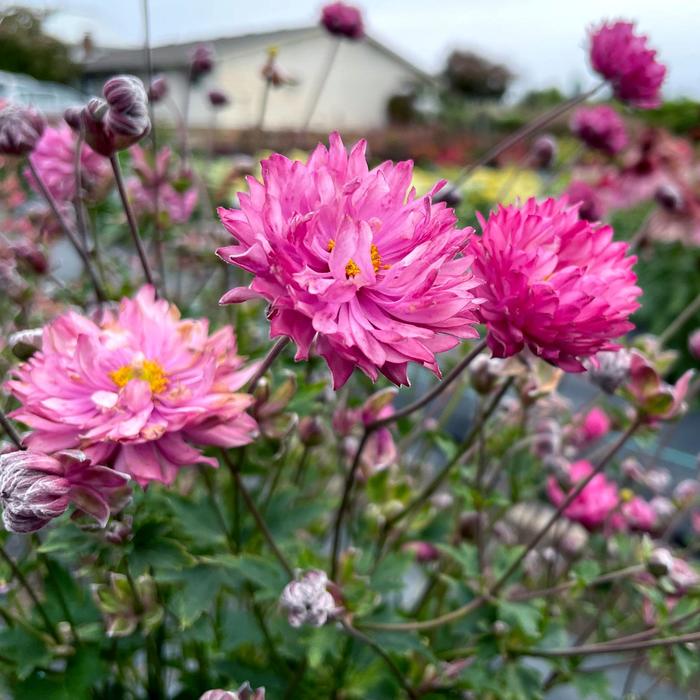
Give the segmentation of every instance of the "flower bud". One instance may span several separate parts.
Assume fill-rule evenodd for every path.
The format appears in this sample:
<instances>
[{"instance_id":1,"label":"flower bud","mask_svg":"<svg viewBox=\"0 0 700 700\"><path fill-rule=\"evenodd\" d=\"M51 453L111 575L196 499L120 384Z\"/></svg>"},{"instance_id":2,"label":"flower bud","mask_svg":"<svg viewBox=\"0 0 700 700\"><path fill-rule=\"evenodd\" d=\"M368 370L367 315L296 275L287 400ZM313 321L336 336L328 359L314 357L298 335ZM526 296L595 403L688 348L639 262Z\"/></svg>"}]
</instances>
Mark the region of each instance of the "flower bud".
<instances>
[{"instance_id":1,"label":"flower bud","mask_svg":"<svg viewBox=\"0 0 700 700\"><path fill-rule=\"evenodd\" d=\"M669 521L672 516L676 512L676 508L671 500L663 496L656 496L650 500L649 504L654 512L657 520L662 524Z\"/></svg>"},{"instance_id":2,"label":"flower bud","mask_svg":"<svg viewBox=\"0 0 700 700\"><path fill-rule=\"evenodd\" d=\"M309 447L320 445L323 441L323 433L321 423L317 416L305 416L300 421L298 426L299 436L300 440L304 446Z\"/></svg>"},{"instance_id":3,"label":"flower bud","mask_svg":"<svg viewBox=\"0 0 700 700\"><path fill-rule=\"evenodd\" d=\"M492 630L495 636L500 637L507 635L510 631L510 625L502 620L496 620L492 626Z\"/></svg>"},{"instance_id":4,"label":"flower bud","mask_svg":"<svg viewBox=\"0 0 700 700\"><path fill-rule=\"evenodd\" d=\"M226 94L222 90L213 89L208 92L208 98L210 105L214 108L218 108L227 106L230 104L230 100Z\"/></svg>"},{"instance_id":5,"label":"flower bud","mask_svg":"<svg viewBox=\"0 0 700 700\"><path fill-rule=\"evenodd\" d=\"M103 88L103 94L109 108L105 118L106 128L114 134L115 150L122 150L136 143L149 133L151 126L148 105L148 97L142 81L137 77L130 75L123 75L112 78L106 82Z\"/></svg>"},{"instance_id":6,"label":"flower bud","mask_svg":"<svg viewBox=\"0 0 700 700\"><path fill-rule=\"evenodd\" d=\"M502 368L503 362L496 358L490 358L485 354L479 354L471 363L469 369L469 374L472 386L476 392L482 395L486 395L492 391L501 376L499 372Z\"/></svg>"},{"instance_id":7,"label":"flower bud","mask_svg":"<svg viewBox=\"0 0 700 700\"><path fill-rule=\"evenodd\" d=\"M44 116L32 107L25 107L8 103L0 107L0 155L11 156L26 156L34 150L46 126L46 122Z\"/></svg>"},{"instance_id":8,"label":"flower bud","mask_svg":"<svg viewBox=\"0 0 700 700\"><path fill-rule=\"evenodd\" d=\"M302 573L298 579L289 583L283 590L280 599L280 605L287 613L289 624L294 627L299 627L306 624L315 627L320 627L324 625L329 617L333 615L337 610L333 596L327 589L328 580L325 572L318 570L310 570Z\"/></svg>"},{"instance_id":9,"label":"flower bud","mask_svg":"<svg viewBox=\"0 0 700 700\"><path fill-rule=\"evenodd\" d=\"M693 479L685 479L678 483L674 489L673 494L674 500L685 506L689 505L700 496L700 482Z\"/></svg>"},{"instance_id":10,"label":"flower bud","mask_svg":"<svg viewBox=\"0 0 700 700\"><path fill-rule=\"evenodd\" d=\"M532 146L531 153L531 157L535 168L545 170L551 167L556 157L558 149L556 140L550 135L543 135L536 139Z\"/></svg>"},{"instance_id":11,"label":"flower bud","mask_svg":"<svg viewBox=\"0 0 700 700\"><path fill-rule=\"evenodd\" d=\"M654 576L658 578L668 575L673 570L674 558L669 550L662 548L657 548L651 553L647 562L647 570Z\"/></svg>"},{"instance_id":12,"label":"flower bud","mask_svg":"<svg viewBox=\"0 0 700 700\"><path fill-rule=\"evenodd\" d=\"M589 380L608 394L613 394L620 385L626 380L629 375L631 363L631 355L626 349L614 351L600 351L591 359L586 360L584 364L587 370Z\"/></svg>"},{"instance_id":13,"label":"flower bud","mask_svg":"<svg viewBox=\"0 0 700 700\"><path fill-rule=\"evenodd\" d=\"M236 691L228 691L217 689L207 691L201 696L199 700L265 700L265 688L263 687L253 690L247 681Z\"/></svg>"},{"instance_id":14,"label":"flower bud","mask_svg":"<svg viewBox=\"0 0 700 700\"><path fill-rule=\"evenodd\" d=\"M190 74L192 82L196 81L213 70L214 58L214 52L211 46L201 44L197 46L192 54L190 69Z\"/></svg>"},{"instance_id":15,"label":"flower bud","mask_svg":"<svg viewBox=\"0 0 700 700\"><path fill-rule=\"evenodd\" d=\"M148 98L151 104L155 104L163 100L167 96L169 89L168 80L163 76L157 76L152 81L148 90Z\"/></svg>"},{"instance_id":16,"label":"flower bud","mask_svg":"<svg viewBox=\"0 0 700 700\"><path fill-rule=\"evenodd\" d=\"M440 556L439 550L429 542L421 541L407 542L403 546L404 551L415 553L416 560L420 563L427 563L438 560Z\"/></svg>"},{"instance_id":17,"label":"flower bud","mask_svg":"<svg viewBox=\"0 0 700 700\"><path fill-rule=\"evenodd\" d=\"M33 532L40 529L53 519L63 514L69 506L70 482L62 476L57 460L46 455L27 450L0 455L0 503L3 509L2 519L7 531L21 533Z\"/></svg>"},{"instance_id":18,"label":"flower bud","mask_svg":"<svg viewBox=\"0 0 700 700\"><path fill-rule=\"evenodd\" d=\"M29 329L16 332L10 335L8 339L8 344L15 356L24 361L28 359L36 352L42 348L43 329L37 328L35 329Z\"/></svg>"},{"instance_id":19,"label":"flower bud","mask_svg":"<svg viewBox=\"0 0 700 700\"><path fill-rule=\"evenodd\" d=\"M151 127L148 106L148 99L142 81L134 76L125 75L115 77L107 81L103 88L104 99L92 98L81 112L81 126L83 127L86 141L93 150L106 157L110 157L119 150L123 150L136 143L149 133Z\"/></svg>"},{"instance_id":20,"label":"flower bud","mask_svg":"<svg viewBox=\"0 0 700 700\"><path fill-rule=\"evenodd\" d=\"M79 132L81 127L81 115L82 107L78 106L74 106L66 109L63 116L65 123L75 132Z\"/></svg>"},{"instance_id":21,"label":"flower bud","mask_svg":"<svg viewBox=\"0 0 700 700\"><path fill-rule=\"evenodd\" d=\"M691 354L695 359L700 360L700 329L696 329L689 337L688 342L688 347Z\"/></svg>"},{"instance_id":22,"label":"flower bud","mask_svg":"<svg viewBox=\"0 0 700 700\"><path fill-rule=\"evenodd\" d=\"M678 213L682 211L684 207L684 202L683 197L679 189L670 184L666 183L659 186L655 193L655 199L659 205L671 213Z\"/></svg>"},{"instance_id":23,"label":"flower bud","mask_svg":"<svg viewBox=\"0 0 700 700\"><path fill-rule=\"evenodd\" d=\"M364 36L364 30L362 17L359 9L341 2L335 2L324 7L322 11L321 23L330 34L355 40L360 39Z\"/></svg>"}]
</instances>

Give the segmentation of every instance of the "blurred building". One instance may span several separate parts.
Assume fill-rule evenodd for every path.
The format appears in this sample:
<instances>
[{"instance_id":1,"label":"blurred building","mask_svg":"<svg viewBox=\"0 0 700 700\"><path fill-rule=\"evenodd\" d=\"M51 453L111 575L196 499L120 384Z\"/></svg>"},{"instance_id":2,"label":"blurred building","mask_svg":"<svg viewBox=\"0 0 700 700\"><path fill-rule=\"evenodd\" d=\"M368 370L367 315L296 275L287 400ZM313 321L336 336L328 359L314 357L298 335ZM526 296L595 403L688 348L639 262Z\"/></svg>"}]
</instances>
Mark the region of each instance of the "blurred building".
<instances>
[{"instance_id":1,"label":"blurred building","mask_svg":"<svg viewBox=\"0 0 700 700\"><path fill-rule=\"evenodd\" d=\"M217 112L216 123L219 128L250 129L259 123L265 85L261 72L270 46L278 49L277 63L283 74L291 79L291 83L271 90L267 102L264 125L267 130L295 130L303 126L312 99L317 90L337 40L320 27L304 28L218 39L208 42L216 53L215 70L203 79L192 92L189 109L191 127L208 128L213 121L206 91L214 88L224 91L231 100L231 104ZM383 127L387 122L387 103L390 97L405 93L417 84L429 84L433 79L403 58L370 37L358 42L343 40L337 50L333 65L310 124L310 130L327 131L334 129L363 131ZM197 42L156 47L151 52L153 73L165 75L170 85L170 99L159 105L156 114L157 118L173 121L177 118L173 105L181 112L184 108L190 57ZM146 55L144 49L106 49L92 47L83 57L85 91L98 95L105 80L116 73L127 72L146 78Z\"/></svg>"}]
</instances>

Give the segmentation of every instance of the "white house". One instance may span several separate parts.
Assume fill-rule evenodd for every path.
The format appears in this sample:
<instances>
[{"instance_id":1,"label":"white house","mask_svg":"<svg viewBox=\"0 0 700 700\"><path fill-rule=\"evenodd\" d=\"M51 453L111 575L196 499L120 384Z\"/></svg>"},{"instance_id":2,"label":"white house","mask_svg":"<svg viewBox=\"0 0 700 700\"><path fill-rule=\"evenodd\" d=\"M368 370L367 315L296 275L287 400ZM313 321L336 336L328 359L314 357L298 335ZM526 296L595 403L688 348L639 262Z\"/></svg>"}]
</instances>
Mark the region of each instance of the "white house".
<instances>
[{"instance_id":1,"label":"white house","mask_svg":"<svg viewBox=\"0 0 700 700\"><path fill-rule=\"evenodd\" d=\"M230 105L217 112L217 127L231 129L250 129L258 125L265 86L261 73L270 46L278 48L277 63L284 73L294 79L294 84L271 89L266 107L264 127L269 130L293 130L302 128L311 103L324 75L328 60L336 48L337 40L320 27L305 28L224 38L203 42L212 46L216 54L215 69L192 92L189 110L191 126L205 128L211 125L212 113L206 97L207 91L214 88L224 91L232 100ZM329 75L321 94L309 128L324 132L334 128L355 131L362 131L383 127L387 121L386 111L387 101L391 96L405 92L417 84L430 84L432 78L372 38L367 37L361 41L341 40ZM143 49L96 49L83 62L86 91L98 95L104 81L113 74L127 72L146 78L146 55ZM172 101L182 110L185 100L190 55L199 42L154 47L151 56L154 75L163 74L168 79ZM165 102L157 108L157 119L173 119L172 103Z\"/></svg>"}]
</instances>

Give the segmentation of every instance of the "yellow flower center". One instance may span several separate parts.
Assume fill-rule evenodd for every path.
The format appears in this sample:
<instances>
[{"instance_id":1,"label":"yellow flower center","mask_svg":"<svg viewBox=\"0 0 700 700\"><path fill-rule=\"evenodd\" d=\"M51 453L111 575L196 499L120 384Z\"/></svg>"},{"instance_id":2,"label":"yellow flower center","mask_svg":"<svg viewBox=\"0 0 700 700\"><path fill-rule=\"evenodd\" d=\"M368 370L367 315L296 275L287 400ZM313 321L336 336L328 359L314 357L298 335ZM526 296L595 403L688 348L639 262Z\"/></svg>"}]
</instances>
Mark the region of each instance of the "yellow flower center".
<instances>
[{"instance_id":1,"label":"yellow flower center","mask_svg":"<svg viewBox=\"0 0 700 700\"><path fill-rule=\"evenodd\" d=\"M390 265L382 264L382 260L376 244L371 244L370 250L371 260L375 273L376 273L381 269L390 269ZM354 277L360 273L360 269L356 262L351 257L345 267L346 278L349 279ZM330 253L334 249L335 245L334 239L330 239L327 245L327 249Z\"/></svg>"},{"instance_id":2,"label":"yellow flower center","mask_svg":"<svg viewBox=\"0 0 700 700\"><path fill-rule=\"evenodd\" d=\"M139 379L148 383L153 393L156 394L160 393L166 389L168 385L168 379L163 369L156 361L150 360L145 360L135 365L125 365L109 373L109 376L116 386L121 389L125 386L133 379Z\"/></svg>"}]
</instances>

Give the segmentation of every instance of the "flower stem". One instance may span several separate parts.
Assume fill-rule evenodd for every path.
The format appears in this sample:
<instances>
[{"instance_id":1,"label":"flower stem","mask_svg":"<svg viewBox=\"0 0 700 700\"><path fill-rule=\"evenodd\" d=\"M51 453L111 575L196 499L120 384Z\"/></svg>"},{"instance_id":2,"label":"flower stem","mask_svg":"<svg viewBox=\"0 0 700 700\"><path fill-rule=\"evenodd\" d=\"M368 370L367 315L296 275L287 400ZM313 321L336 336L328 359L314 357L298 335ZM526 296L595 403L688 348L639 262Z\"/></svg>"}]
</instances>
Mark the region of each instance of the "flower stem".
<instances>
[{"instance_id":1,"label":"flower stem","mask_svg":"<svg viewBox=\"0 0 700 700\"><path fill-rule=\"evenodd\" d=\"M424 396L401 409L396 411L391 415L384 418L376 420L369 424L368 428L374 430L395 422L411 414L431 402L446 390L461 374L469 365L485 348L487 343L485 338L475 345L467 355L438 383L429 391Z\"/></svg>"},{"instance_id":2,"label":"flower stem","mask_svg":"<svg viewBox=\"0 0 700 700\"><path fill-rule=\"evenodd\" d=\"M262 96L260 111L257 125L257 129L261 132L263 131L264 122L267 109L268 102L269 96L271 89L271 80L265 80L264 88Z\"/></svg>"},{"instance_id":3,"label":"flower stem","mask_svg":"<svg viewBox=\"0 0 700 700\"><path fill-rule=\"evenodd\" d=\"M339 36L332 44L329 55L309 105L302 127L302 133L307 132L311 121L318 106L320 99L338 53L342 39Z\"/></svg>"},{"instance_id":4,"label":"flower stem","mask_svg":"<svg viewBox=\"0 0 700 700\"><path fill-rule=\"evenodd\" d=\"M372 429L368 426L365 429L360 442L354 456L351 467L346 476L343 492L340 505L336 514L331 557L331 570L330 579L334 581L337 573L342 524L344 516L349 504L351 491L354 484L355 476L360 464L361 456L363 450L368 440L372 433Z\"/></svg>"},{"instance_id":5,"label":"flower stem","mask_svg":"<svg viewBox=\"0 0 700 700\"><path fill-rule=\"evenodd\" d=\"M234 464L226 452L222 450L221 454L228 467L236 487L243 498L261 533L267 542L270 548L290 578L294 579L294 573L292 568L279 549L271 533L244 484L240 474L238 466Z\"/></svg>"},{"instance_id":6,"label":"flower stem","mask_svg":"<svg viewBox=\"0 0 700 700\"><path fill-rule=\"evenodd\" d=\"M659 342L662 346L669 341L696 313L700 312L700 294L698 294L679 314L658 337Z\"/></svg>"},{"instance_id":7,"label":"flower stem","mask_svg":"<svg viewBox=\"0 0 700 700\"><path fill-rule=\"evenodd\" d=\"M47 630L57 643L61 645L62 641L56 629L51 621L33 589L24 575L2 545L0 545L0 555L5 561L16 578L31 599Z\"/></svg>"},{"instance_id":8,"label":"flower stem","mask_svg":"<svg viewBox=\"0 0 700 700\"><path fill-rule=\"evenodd\" d=\"M289 337L285 336L281 336L276 342L265 357L257 371L250 380L246 390L247 393L252 393L255 389L258 383L265 373L271 366L275 360L281 353L290 341Z\"/></svg>"},{"instance_id":9,"label":"flower stem","mask_svg":"<svg viewBox=\"0 0 700 700\"><path fill-rule=\"evenodd\" d=\"M127 219L132 238L138 254L147 283L155 287L155 283L151 268L139 232L135 217L127 196L121 169L117 155L115 154L110 157L110 161L121 200Z\"/></svg>"},{"instance_id":10,"label":"flower stem","mask_svg":"<svg viewBox=\"0 0 700 700\"><path fill-rule=\"evenodd\" d=\"M107 298L106 294L87 252L61 213L55 200L32 162L31 158L27 158L27 162L29 170L41 193L47 202L55 218L62 230L73 246L81 258L89 276L97 298L99 303L105 301Z\"/></svg>"},{"instance_id":11,"label":"flower stem","mask_svg":"<svg viewBox=\"0 0 700 700\"><path fill-rule=\"evenodd\" d=\"M542 657L546 658L577 656L635 651L700 641L700 630L690 633L670 637L632 642L618 642L611 640L607 642L556 649L529 649L510 648L508 652L525 656Z\"/></svg>"},{"instance_id":12,"label":"flower stem","mask_svg":"<svg viewBox=\"0 0 700 700\"><path fill-rule=\"evenodd\" d=\"M605 83L601 83L594 88L575 96L549 110L496 144L474 162L462 170L451 185L456 188L460 187L471 175L478 168L487 164L502 153L542 128L577 105L585 101L601 89Z\"/></svg>"},{"instance_id":13,"label":"flower stem","mask_svg":"<svg viewBox=\"0 0 700 700\"><path fill-rule=\"evenodd\" d=\"M378 643L365 634L355 628L346 621L342 620L341 624L346 632L351 636L369 646L376 654L380 656L409 697L415 700L418 696L408 684L405 679L405 675L396 665L387 653L380 647Z\"/></svg>"},{"instance_id":14,"label":"flower stem","mask_svg":"<svg viewBox=\"0 0 700 700\"><path fill-rule=\"evenodd\" d=\"M14 426L7 417L5 413L0 408L0 425L11 440L19 450L25 450L27 449L22 440L21 437Z\"/></svg>"}]
</instances>

